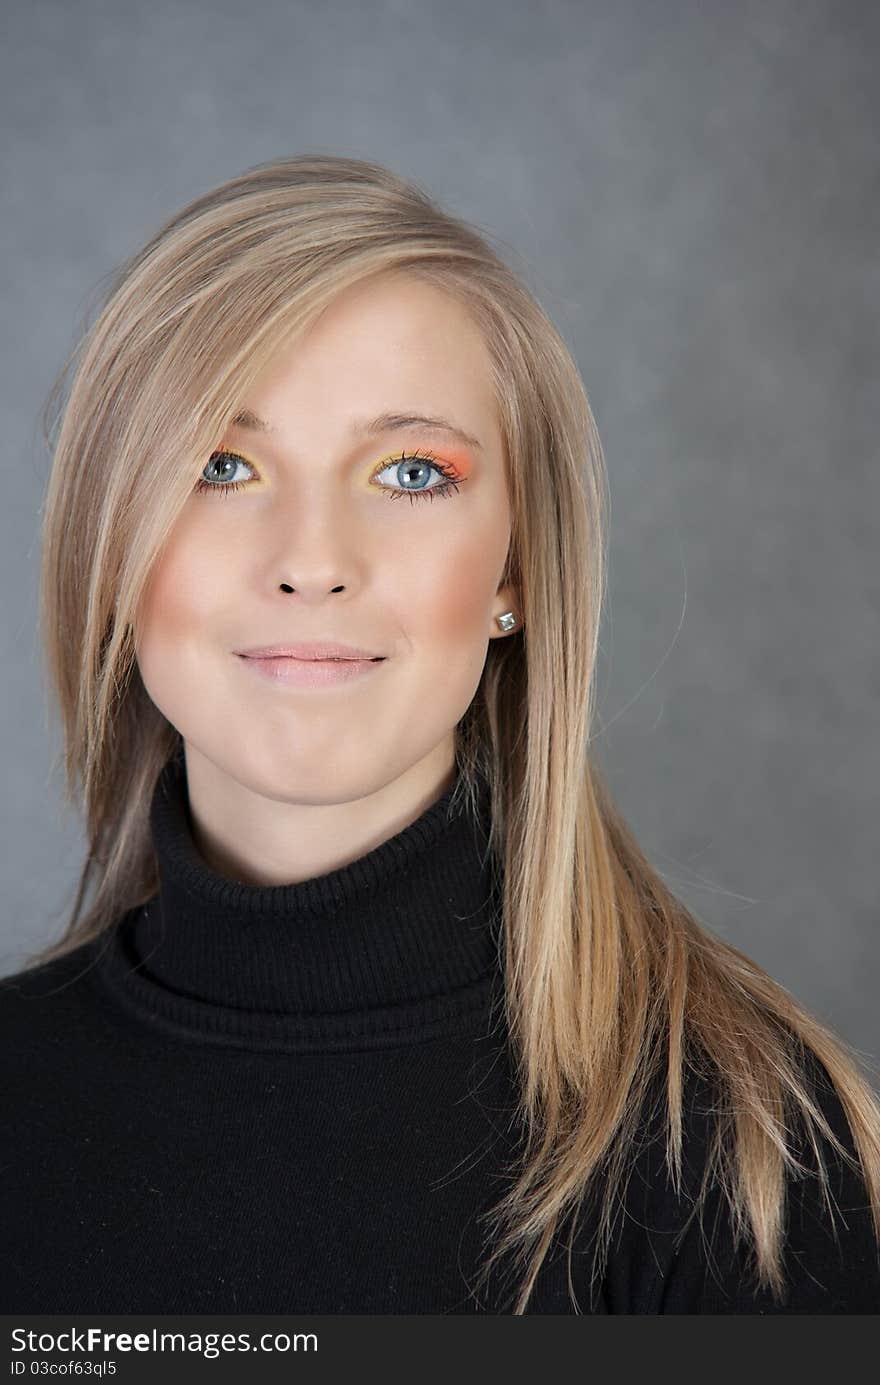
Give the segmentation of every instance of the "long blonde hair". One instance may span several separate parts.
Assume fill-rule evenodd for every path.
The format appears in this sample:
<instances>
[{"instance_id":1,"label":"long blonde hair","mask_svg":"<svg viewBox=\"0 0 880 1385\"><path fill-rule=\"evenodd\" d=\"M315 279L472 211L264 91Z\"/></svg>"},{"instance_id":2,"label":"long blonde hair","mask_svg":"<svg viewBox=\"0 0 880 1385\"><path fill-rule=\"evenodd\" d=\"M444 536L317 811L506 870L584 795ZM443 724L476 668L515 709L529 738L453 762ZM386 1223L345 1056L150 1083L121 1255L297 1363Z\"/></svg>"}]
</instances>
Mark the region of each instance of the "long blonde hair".
<instances>
[{"instance_id":1,"label":"long blonde hair","mask_svg":"<svg viewBox=\"0 0 880 1385\"><path fill-rule=\"evenodd\" d=\"M560 334L484 234L440 209L423 190L376 164L348 158L302 156L259 165L191 202L119 269L93 324L82 335L50 392L43 423L53 459L44 509L40 604L49 683L61 716L66 801L84 810L88 848L72 910L61 939L29 959L38 965L97 937L159 886L148 820L152 789L179 736L147 696L131 642L139 596L201 469L249 388L278 351L347 285L384 271L415 275L458 297L484 333L502 421L513 523L505 580L517 583L522 599L520 634L491 642L477 695L456 730L456 755L466 793L475 795L478 764L488 769L491 788L491 849L503 863L506 1019L516 1064L525 1149L517 1179L489 1216L493 1246L485 1271L509 1250L527 1267L512 1311L525 1312L542 1261L562 1220L600 1176L606 1180L594 1279L608 1253L612 1214L650 1084L659 1076L665 1092L666 1164L677 1186L681 1177L682 1093L689 1070L712 1072L720 1093L710 1167L729 1201L736 1234L751 1237L760 1283L781 1296L785 1169L800 1167L787 1140L791 1113L801 1115L814 1149L818 1131L856 1168L817 1106L802 1061L812 1052L825 1065L850 1124L880 1238L880 1106L853 1051L740 951L715 937L672 895L628 831L589 752L594 723L596 655L605 579L606 470L593 416L575 363Z\"/></svg>"}]
</instances>

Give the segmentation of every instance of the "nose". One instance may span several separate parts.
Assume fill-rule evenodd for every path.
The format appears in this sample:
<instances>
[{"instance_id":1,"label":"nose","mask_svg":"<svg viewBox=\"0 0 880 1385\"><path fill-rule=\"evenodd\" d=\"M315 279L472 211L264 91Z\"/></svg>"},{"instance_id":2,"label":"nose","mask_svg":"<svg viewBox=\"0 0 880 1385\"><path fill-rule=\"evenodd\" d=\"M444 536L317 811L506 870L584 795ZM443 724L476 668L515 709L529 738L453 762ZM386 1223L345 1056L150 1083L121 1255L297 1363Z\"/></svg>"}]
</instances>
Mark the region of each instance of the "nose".
<instances>
[{"instance_id":1,"label":"nose","mask_svg":"<svg viewBox=\"0 0 880 1385\"><path fill-rule=\"evenodd\" d=\"M282 591L308 601L321 601L328 595L353 590L361 579L366 560L364 536L354 516L344 515L344 501L328 487L319 495L314 494L289 507L279 521L279 536L274 558L274 579Z\"/></svg>"}]
</instances>

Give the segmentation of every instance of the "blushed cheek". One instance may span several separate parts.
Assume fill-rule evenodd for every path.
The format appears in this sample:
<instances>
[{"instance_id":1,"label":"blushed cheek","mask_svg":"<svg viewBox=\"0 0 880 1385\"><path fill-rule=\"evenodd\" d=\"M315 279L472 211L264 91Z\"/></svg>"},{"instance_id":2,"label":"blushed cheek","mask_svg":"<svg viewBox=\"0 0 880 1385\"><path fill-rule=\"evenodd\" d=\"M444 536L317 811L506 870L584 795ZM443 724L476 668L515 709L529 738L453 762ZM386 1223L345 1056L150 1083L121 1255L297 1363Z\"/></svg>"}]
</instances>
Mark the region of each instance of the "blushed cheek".
<instances>
[{"instance_id":1,"label":"blushed cheek","mask_svg":"<svg viewBox=\"0 0 880 1385\"><path fill-rule=\"evenodd\" d=\"M194 738L203 732L205 721L205 693L211 690L212 660L208 653L211 625L209 606L218 606L217 582L205 584L209 576L191 557L185 563L166 551L155 569L146 588L135 626L135 648L140 675L148 695L162 714L186 737Z\"/></svg>"},{"instance_id":2,"label":"blushed cheek","mask_svg":"<svg viewBox=\"0 0 880 1385\"><path fill-rule=\"evenodd\" d=\"M184 564L171 553L166 553L152 573L139 609L136 625L137 646L148 660L151 652L180 646L200 627L205 613L200 610L200 593L212 590L203 586L205 574L201 574L192 563Z\"/></svg>"},{"instance_id":3,"label":"blushed cheek","mask_svg":"<svg viewBox=\"0 0 880 1385\"><path fill-rule=\"evenodd\" d=\"M430 590L423 593L422 606L426 620L418 622L425 636L440 645L459 648L488 634L487 615L495 590L495 564L491 560L494 554L471 545L447 556L430 579Z\"/></svg>"}]
</instances>

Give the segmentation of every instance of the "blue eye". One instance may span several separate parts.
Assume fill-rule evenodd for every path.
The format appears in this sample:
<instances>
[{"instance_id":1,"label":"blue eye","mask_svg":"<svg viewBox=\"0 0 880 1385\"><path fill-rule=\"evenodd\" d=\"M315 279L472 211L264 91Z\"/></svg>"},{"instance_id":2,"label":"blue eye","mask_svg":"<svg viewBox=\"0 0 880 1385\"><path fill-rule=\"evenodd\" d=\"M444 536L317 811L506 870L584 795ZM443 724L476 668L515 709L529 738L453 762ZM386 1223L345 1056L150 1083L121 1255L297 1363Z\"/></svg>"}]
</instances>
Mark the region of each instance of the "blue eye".
<instances>
[{"instance_id":1,"label":"blue eye","mask_svg":"<svg viewBox=\"0 0 880 1385\"><path fill-rule=\"evenodd\" d=\"M462 478L455 471L429 454L407 454L403 452L400 457L384 464L374 475L373 479L388 470L395 469L396 478L400 481L405 477L412 479L414 473L419 485L387 488L390 498L394 499L406 494L418 498L424 495L433 498L434 495L445 496L454 490L458 491ZM432 469L445 478L443 483L429 487L420 483Z\"/></svg>"},{"instance_id":2,"label":"blue eye","mask_svg":"<svg viewBox=\"0 0 880 1385\"><path fill-rule=\"evenodd\" d=\"M220 450L213 452L204 470L216 465L219 459L224 467L234 469L240 464L252 470L251 464L237 454L226 450ZM218 491L224 494L240 489L246 483L238 481L229 481L211 482L200 477L195 488L196 492L205 491Z\"/></svg>"},{"instance_id":3,"label":"blue eye","mask_svg":"<svg viewBox=\"0 0 880 1385\"><path fill-rule=\"evenodd\" d=\"M430 454L402 454L385 463L373 474L373 479L392 469L398 482L415 481L413 485L401 484L396 487L384 485L379 486L393 499L406 495L419 499L423 497L446 496L459 489L463 478L452 468ZM235 452L225 449L213 452L204 470L212 467L233 475L240 464L253 473L255 469L252 464ZM197 492L218 492L228 494L247 485L247 481L231 480L210 481L201 476L194 487ZM425 482L432 470L445 479L439 484L428 486Z\"/></svg>"}]
</instances>

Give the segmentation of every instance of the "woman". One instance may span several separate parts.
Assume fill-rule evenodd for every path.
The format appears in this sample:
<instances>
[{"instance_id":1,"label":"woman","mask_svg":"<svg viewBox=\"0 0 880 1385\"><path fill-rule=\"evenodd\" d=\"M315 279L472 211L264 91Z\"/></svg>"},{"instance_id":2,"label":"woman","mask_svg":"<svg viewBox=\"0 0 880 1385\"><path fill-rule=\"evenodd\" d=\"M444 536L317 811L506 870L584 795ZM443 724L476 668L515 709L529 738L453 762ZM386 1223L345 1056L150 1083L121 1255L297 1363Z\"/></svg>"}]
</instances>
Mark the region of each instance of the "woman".
<instances>
[{"instance_id":1,"label":"woman","mask_svg":"<svg viewBox=\"0 0 880 1385\"><path fill-rule=\"evenodd\" d=\"M50 679L61 713L69 798L84 801L89 851L65 935L3 984L3 1039L10 1063L3 1123L5 1311L82 1312L556 1313L863 1312L880 1307L880 1106L849 1049L743 953L712 936L670 893L625 826L589 753L604 566L605 464L576 364L539 306L481 236L383 167L349 158L299 157L259 166L186 206L123 269L82 345L56 435L44 524L42 607Z\"/></svg>"}]
</instances>

